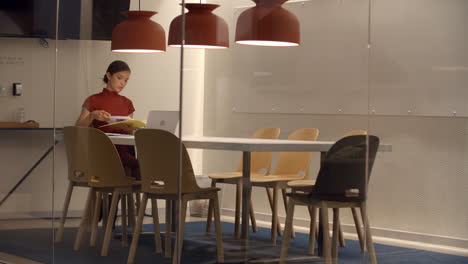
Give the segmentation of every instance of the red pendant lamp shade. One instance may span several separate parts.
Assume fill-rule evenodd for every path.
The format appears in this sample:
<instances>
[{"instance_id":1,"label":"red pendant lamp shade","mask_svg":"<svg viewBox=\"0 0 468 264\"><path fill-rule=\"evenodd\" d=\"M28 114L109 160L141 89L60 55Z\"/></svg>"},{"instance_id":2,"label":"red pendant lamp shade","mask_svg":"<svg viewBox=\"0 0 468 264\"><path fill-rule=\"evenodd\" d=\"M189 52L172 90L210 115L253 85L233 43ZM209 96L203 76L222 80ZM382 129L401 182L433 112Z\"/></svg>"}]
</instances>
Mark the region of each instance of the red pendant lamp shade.
<instances>
[{"instance_id":1,"label":"red pendant lamp shade","mask_svg":"<svg viewBox=\"0 0 468 264\"><path fill-rule=\"evenodd\" d=\"M166 51L165 38L165 32L161 25L149 19L158 12L146 11L126 11L125 13L129 18L115 26L112 33L112 37L111 50L115 52L139 52L143 53L162 52Z\"/></svg>"},{"instance_id":2,"label":"red pendant lamp shade","mask_svg":"<svg viewBox=\"0 0 468 264\"><path fill-rule=\"evenodd\" d=\"M256 4L256 6L248 9L241 13L237 21L235 41L240 44L264 46L298 46L300 43L300 25L296 16L292 13L282 7L282 4L289 0L253 0Z\"/></svg>"},{"instance_id":3,"label":"red pendant lamp shade","mask_svg":"<svg viewBox=\"0 0 468 264\"><path fill-rule=\"evenodd\" d=\"M220 49L229 47L229 36L227 23L220 17L211 12L220 5L212 4L187 4L184 6L188 9L188 13L185 14L185 38L184 47L193 48L197 48ZM182 41L182 15L179 15L171 21L168 39L168 45L175 47L181 47Z\"/></svg>"}]
</instances>

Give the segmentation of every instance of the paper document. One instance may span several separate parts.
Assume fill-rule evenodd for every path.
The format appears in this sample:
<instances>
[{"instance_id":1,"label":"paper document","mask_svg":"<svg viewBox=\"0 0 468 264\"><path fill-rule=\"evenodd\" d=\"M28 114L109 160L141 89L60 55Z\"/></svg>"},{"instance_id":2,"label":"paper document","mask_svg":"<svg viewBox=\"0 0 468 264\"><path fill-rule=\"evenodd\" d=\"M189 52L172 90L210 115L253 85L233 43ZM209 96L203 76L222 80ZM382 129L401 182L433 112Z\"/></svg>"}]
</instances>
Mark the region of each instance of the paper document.
<instances>
[{"instance_id":1,"label":"paper document","mask_svg":"<svg viewBox=\"0 0 468 264\"><path fill-rule=\"evenodd\" d=\"M144 120L135 120L127 116L111 116L111 117L108 124L100 126L101 127L115 127L126 126L124 125L130 126L134 128L141 128L146 126L146 121Z\"/></svg>"},{"instance_id":2,"label":"paper document","mask_svg":"<svg viewBox=\"0 0 468 264\"><path fill-rule=\"evenodd\" d=\"M113 133L104 133L108 136L120 136L127 135L127 134Z\"/></svg>"},{"instance_id":3,"label":"paper document","mask_svg":"<svg viewBox=\"0 0 468 264\"><path fill-rule=\"evenodd\" d=\"M134 119L128 116L111 116L108 122L109 123L121 122L122 121L130 120Z\"/></svg>"}]
</instances>

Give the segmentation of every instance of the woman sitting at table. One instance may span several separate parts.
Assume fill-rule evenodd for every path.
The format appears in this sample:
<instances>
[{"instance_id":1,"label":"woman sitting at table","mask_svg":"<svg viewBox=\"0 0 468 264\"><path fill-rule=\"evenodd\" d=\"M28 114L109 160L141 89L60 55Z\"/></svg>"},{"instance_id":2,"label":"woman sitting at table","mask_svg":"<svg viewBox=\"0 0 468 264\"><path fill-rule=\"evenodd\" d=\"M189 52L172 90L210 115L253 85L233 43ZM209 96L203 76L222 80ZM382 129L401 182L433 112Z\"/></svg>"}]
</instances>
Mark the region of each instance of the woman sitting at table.
<instances>
[{"instance_id":1,"label":"woman sitting at table","mask_svg":"<svg viewBox=\"0 0 468 264\"><path fill-rule=\"evenodd\" d=\"M103 79L106 86L100 93L94 94L88 97L83 104L81 114L76 122L76 126L89 127L89 126L97 128L104 132L111 133L132 134L134 129L130 126L122 126L115 128L111 126L103 127L110 120L111 116L128 116L132 118L135 110L132 101L126 97L119 94L125 87L129 79L131 72L128 64L122 61L116 60L109 65ZM138 163L135 157L133 147L121 145L115 145L128 175L138 179L140 178Z\"/></svg>"}]
</instances>

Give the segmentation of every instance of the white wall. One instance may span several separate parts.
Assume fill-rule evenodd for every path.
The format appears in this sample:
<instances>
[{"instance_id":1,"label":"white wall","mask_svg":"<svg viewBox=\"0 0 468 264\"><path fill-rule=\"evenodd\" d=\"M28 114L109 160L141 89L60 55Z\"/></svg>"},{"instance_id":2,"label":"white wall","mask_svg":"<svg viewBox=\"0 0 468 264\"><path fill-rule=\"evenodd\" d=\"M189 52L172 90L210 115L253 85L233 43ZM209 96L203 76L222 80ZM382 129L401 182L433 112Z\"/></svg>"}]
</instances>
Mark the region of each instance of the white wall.
<instances>
[{"instance_id":1,"label":"white wall","mask_svg":"<svg viewBox=\"0 0 468 264\"><path fill-rule=\"evenodd\" d=\"M15 121L15 114L20 107L24 107L26 115L25 118L38 120L42 123L51 120L54 80L55 58L54 49L55 41L49 40L49 48L45 48L41 46L38 39L26 39L0 38L0 45L0 81L1 85L7 89L8 96L0 96L0 120L5 121ZM23 96L17 97L12 97L12 83L23 83Z\"/></svg>"},{"instance_id":2,"label":"white wall","mask_svg":"<svg viewBox=\"0 0 468 264\"><path fill-rule=\"evenodd\" d=\"M468 147L466 119L455 116L465 116L468 80L464 70L468 65L467 34L463 22L467 14L467 1L372 1L371 50L367 50L368 30L368 1L322 1L318 0L284 5L298 16L302 27L302 45L297 48L281 48L247 47L231 43L231 48L224 53L208 51L206 56L205 89L205 135L249 137L254 130L261 127L278 127L282 129L281 138L285 138L294 129L302 127L316 127L320 129L319 140L335 140L351 129L365 129L381 138L382 143L393 144L393 153L378 153L371 180L369 201L370 219L375 235L379 235L468 248L468 213L466 209L468 180L466 176ZM241 157L240 153L233 152L205 151L204 172L233 170ZM271 214L264 190L254 189L253 198L255 209L262 217ZM222 14L229 22L232 39L235 31L235 19L241 11L235 8L237 2L223 5ZM234 208L233 199L234 189L229 187L224 193L223 206L226 213ZM314 154L310 174L317 175L319 155ZM353 219L346 213L342 220L348 231ZM300 219L308 219L306 210L299 210L295 216Z\"/></svg>"}]
</instances>

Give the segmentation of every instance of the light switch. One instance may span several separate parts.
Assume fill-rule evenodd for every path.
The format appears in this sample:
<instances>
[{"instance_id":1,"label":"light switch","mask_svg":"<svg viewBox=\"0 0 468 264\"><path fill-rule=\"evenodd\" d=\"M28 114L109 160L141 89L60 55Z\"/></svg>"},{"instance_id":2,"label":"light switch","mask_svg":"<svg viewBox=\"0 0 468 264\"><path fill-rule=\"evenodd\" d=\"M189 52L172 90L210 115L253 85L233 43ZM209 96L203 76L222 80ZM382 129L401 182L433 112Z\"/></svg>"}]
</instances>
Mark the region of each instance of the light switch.
<instances>
[{"instance_id":1,"label":"light switch","mask_svg":"<svg viewBox=\"0 0 468 264\"><path fill-rule=\"evenodd\" d=\"M22 92L23 88L21 83L13 83L13 95L16 96L21 96L22 94Z\"/></svg>"},{"instance_id":2,"label":"light switch","mask_svg":"<svg viewBox=\"0 0 468 264\"><path fill-rule=\"evenodd\" d=\"M8 96L8 88L2 84L0 84L0 96Z\"/></svg>"}]
</instances>

